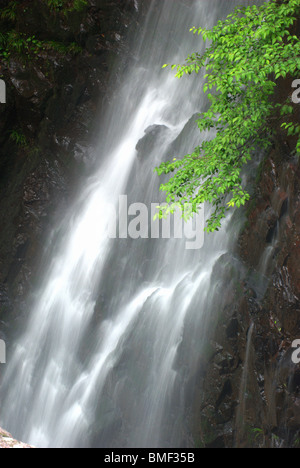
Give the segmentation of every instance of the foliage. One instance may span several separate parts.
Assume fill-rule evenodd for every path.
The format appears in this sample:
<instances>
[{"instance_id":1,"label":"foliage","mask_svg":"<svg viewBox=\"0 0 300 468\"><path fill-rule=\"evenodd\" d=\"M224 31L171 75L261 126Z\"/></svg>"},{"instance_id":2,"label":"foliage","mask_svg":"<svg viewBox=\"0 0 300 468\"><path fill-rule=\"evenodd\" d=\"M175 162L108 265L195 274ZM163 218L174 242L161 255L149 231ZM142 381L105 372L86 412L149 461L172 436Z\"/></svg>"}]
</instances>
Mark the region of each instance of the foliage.
<instances>
[{"instance_id":1,"label":"foliage","mask_svg":"<svg viewBox=\"0 0 300 468\"><path fill-rule=\"evenodd\" d=\"M271 140L271 124L272 119L291 114L294 108L286 103L283 105L275 104L273 96L277 78L293 75L300 70L300 39L291 32L293 25L299 16L300 10L300 0L284 0L280 3L272 0L260 6L240 7L210 30L203 28L191 28L194 34L202 35L204 41L210 41L204 54L194 53L188 56L184 65L172 65L172 69L177 69L176 77L180 78L185 74L199 73L202 68L207 67L206 82L203 89L211 103L209 110L199 115L197 124L201 132L207 130L214 131L210 139L201 142L192 153L178 159L164 163L155 169L159 175L175 173L160 189L166 193L166 200L168 204L160 207L159 217L164 217L178 206L182 209L186 203L191 204L193 212L197 212L197 206L206 201L213 205L214 211L207 224L206 231L218 230L226 213L231 207L244 205L250 197L242 185L241 172L243 168L251 158L257 147L267 148ZM285 121L282 125L290 135L300 135L300 125ZM300 137L295 151L300 152Z\"/></svg>"},{"instance_id":2,"label":"foliage","mask_svg":"<svg viewBox=\"0 0 300 468\"><path fill-rule=\"evenodd\" d=\"M85 8L88 4L88 0L38 0L43 3L52 11L60 11L66 14L75 11L80 11ZM6 18L12 20L16 19L18 4L20 7L20 2L15 0L11 0L5 8L1 12L1 17L2 19Z\"/></svg>"},{"instance_id":3,"label":"foliage","mask_svg":"<svg viewBox=\"0 0 300 468\"><path fill-rule=\"evenodd\" d=\"M71 1L65 0L46 0L47 5L51 10L58 11L62 11L66 14L73 11L80 11L86 7L88 3L87 0L74 0L70 2Z\"/></svg>"},{"instance_id":4,"label":"foliage","mask_svg":"<svg viewBox=\"0 0 300 468\"><path fill-rule=\"evenodd\" d=\"M14 142L19 146L26 147L27 145L27 140L25 136L21 131L17 130L13 130L10 134L10 139Z\"/></svg>"},{"instance_id":5,"label":"foliage","mask_svg":"<svg viewBox=\"0 0 300 468\"><path fill-rule=\"evenodd\" d=\"M11 56L19 56L17 58L31 60L42 51L51 50L55 51L62 55L71 54L71 55L79 53L82 49L80 46L73 42L68 44L56 41L42 41L37 39L35 35L31 36L28 36L13 29L5 34L0 34L0 56L5 60L9 60Z\"/></svg>"},{"instance_id":6,"label":"foliage","mask_svg":"<svg viewBox=\"0 0 300 468\"><path fill-rule=\"evenodd\" d=\"M7 61L13 56L23 60L31 60L38 56L39 52L47 50L52 50L57 52L62 55L71 54L73 55L81 52L82 48L74 42L66 43L53 40L40 40L34 35L30 35L19 30L18 26L20 18L26 5L29 6L29 2L23 4L14 0L9 2L7 6L0 12L0 19L5 24L1 27L0 38L0 59ZM50 13L60 13L66 16L72 12L76 11L80 11L87 6L87 0L75 0L71 1L63 0L41 0L50 11Z\"/></svg>"},{"instance_id":7,"label":"foliage","mask_svg":"<svg viewBox=\"0 0 300 468\"><path fill-rule=\"evenodd\" d=\"M255 440L256 439L263 434L263 430L259 428L253 428L252 431L255 436Z\"/></svg>"},{"instance_id":8,"label":"foliage","mask_svg":"<svg viewBox=\"0 0 300 468\"><path fill-rule=\"evenodd\" d=\"M6 8L4 8L1 12L1 19L7 19L11 21L15 20L16 19L17 11L17 1L11 1Z\"/></svg>"},{"instance_id":9,"label":"foliage","mask_svg":"<svg viewBox=\"0 0 300 468\"><path fill-rule=\"evenodd\" d=\"M298 437L294 442L294 444L295 448L299 448L300 446L300 438Z\"/></svg>"}]
</instances>

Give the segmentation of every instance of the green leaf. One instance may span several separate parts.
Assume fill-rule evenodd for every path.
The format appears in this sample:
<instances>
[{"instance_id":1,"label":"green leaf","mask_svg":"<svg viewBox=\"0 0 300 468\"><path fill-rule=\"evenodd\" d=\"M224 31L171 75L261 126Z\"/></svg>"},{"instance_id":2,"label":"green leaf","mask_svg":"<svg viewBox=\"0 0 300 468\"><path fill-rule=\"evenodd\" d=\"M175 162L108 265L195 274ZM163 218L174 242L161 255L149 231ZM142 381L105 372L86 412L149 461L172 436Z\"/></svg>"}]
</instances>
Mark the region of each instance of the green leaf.
<instances>
[{"instance_id":1,"label":"green leaf","mask_svg":"<svg viewBox=\"0 0 300 468\"><path fill-rule=\"evenodd\" d=\"M300 73L300 39L296 36L289 33L300 14L300 0L286 0L282 2L271 0L258 6L239 7L224 20L219 22L210 30L192 27L190 31L211 42L203 54L195 53L188 56L184 64L171 66L177 68L176 77L198 73L202 68L206 68L205 76L207 80L203 88L210 102L210 108L201 114L196 122L200 132L214 131L208 135L199 136L199 144L191 154L186 154L181 160L161 164L156 171L158 175L170 175L168 181L161 185L160 190L165 192L167 201L182 203L187 202L196 210L199 203L207 202L212 204L215 210L207 222L205 230L209 232L219 229L223 219L230 208L244 206L251 196L242 187L241 172L252 156L257 147L268 149L271 144L271 119L277 120L281 117L287 115L289 120L294 120L294 107L289 103L278 105L272 97L277 85L275 80ZM300 125L290 121L281 123L281 127L289 135L300 135ZM300 138L297 139L296 152L300 154Z\"/></svg>"}]
</instances>

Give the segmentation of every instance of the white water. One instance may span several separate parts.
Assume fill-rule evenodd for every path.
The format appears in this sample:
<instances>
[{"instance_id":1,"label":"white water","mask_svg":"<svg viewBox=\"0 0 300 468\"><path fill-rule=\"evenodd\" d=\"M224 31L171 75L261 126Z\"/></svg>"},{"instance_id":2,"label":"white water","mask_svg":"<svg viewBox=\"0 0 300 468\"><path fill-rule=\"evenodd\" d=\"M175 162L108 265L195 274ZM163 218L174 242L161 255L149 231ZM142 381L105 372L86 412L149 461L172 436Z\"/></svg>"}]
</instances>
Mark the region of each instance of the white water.
<instances>
[{"instance_id":1,"label":"white water","mask_svg":"<svg viewBox=\"0 0 300 468\"><path fill-rule=\"evenodd\" d=\"M101 121L98 173L86 182L86 188L70 211L64 224L56 229L62 235L46 258L43 279L25 330L19 338L8 361L1 391L1 424L19 438L38 447L175 447L193 445L189 432L186 409L186 384L197 371L200 350L199 333L213 304L211 283L213 267L222 254L228 250L231 240L227 234L228 218L221 232L206 239L204 249L191 251L185 250L185 240L137 239L108 240L107 229L112 217L111 204L117 206L119 194L128 194L129 200L148 204L159 201L158 189L160 181L152 170L169 153L170 147L194 113L203 110L201 77L189 77L177 81L172 72L160 69L164 62L182 62L189 52L199 49L200 41L188 31L192 25L210 27L243 1L201 0L162 0L151 4L145 25L134 42L138 45L133 52L136 62L123 78L123 86L118 92L113 104ZM177 140L170 157L184 155L199 143L199 135L194 125ZM138 156L135 147L147 128L152 124L168 126L163 138L154 138L146 147L144 154Z\"/></svg>"}]
</instances>

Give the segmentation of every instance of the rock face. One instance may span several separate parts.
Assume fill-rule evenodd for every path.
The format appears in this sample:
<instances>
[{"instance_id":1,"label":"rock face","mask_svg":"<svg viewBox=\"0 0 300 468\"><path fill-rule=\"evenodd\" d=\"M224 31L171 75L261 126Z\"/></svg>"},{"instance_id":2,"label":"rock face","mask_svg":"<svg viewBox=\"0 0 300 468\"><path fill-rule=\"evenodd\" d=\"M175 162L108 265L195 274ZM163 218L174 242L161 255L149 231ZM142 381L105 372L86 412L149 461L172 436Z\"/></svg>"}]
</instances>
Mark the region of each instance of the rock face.
<instances>
[{"instance_id":1,"label":"rock face","mask_svg":"<svg viewBox=\"0 0 300 468\"><path fill-rule=\"evenodd\" d=\"M9 433L1 428L0 429L0 448L4 448L20 449L20 448L24 449L36 448L34 447L26 444L22 442L20 442L14 439L13 438Z\"/></svg>"},{"instance_id":2,"label":"rock face","mask_svg":"<svg viewBox=\"0 0 300 468\"><path fill-rule=\"evenodd\" d=\"M95 161L95 147L99 130L97 116L108 106L113 96L112 78L117 85L120 71L131 61L128 36L136 30L144 12L139 6L140 2L132 0L88 0L88 6L81 11L74 11L67 16L62 12L50 11L45 2L37 0L26 0L17 6L17 25L19 33L50 43L58 40L60 45L37 50L33 58L12 53L9 63L0 59L0 74L6 82L8 103L0 105L0 315L2 339L5 335L8 316L10 324L19 315L33 280L33 271L37 271L46 233L49 227L58 220L66 205L71 202L75 185L80 184L81 176L92 172ZM1 28L8 27L5 21L0 18ZM3 0L3 8L12 2Z\"/></svg>"},{"instance_id":3,"label":"rock face","mask_svg":"<svg viewBox=\"0 0 300 468\"><path fill-rule=\"evenodd\" d=\"M197 377L194 413L196 417L194 427L196 444L203 447L300 447L300 365L292 361L293 341L300 338L300 270L299 266L300 242L300 161L294 154L295 140L281 135L280 122L276 122L273 150L264 158L259 168L254 185L255 192L249 205L247 215L248 220L239 240L239 245L231 257L222 259L215 272L222 275L226 290L218 300L215 315L210 318L203 361L198 365L201 371ZM289 96L292 79L278 84L278 99ZM298 123L300 119L300 104L296 110Z\"/></svg>"}]
</instances>

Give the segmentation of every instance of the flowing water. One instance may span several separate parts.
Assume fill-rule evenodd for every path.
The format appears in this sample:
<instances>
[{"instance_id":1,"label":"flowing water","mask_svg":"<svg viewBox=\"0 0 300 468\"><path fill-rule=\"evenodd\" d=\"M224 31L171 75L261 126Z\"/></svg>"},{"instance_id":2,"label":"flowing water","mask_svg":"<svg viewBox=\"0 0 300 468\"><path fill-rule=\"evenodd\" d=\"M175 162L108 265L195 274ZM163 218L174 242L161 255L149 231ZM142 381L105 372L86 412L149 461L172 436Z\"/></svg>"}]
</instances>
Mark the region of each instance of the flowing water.
<instances>
[{"instance_id":1,"label":"flowing water","mask_svg":"<svg viewBox=\"0 0 300 468\"><path fill-rule=\"evenodd\" d=\"M189 53L199 49L200 40L188 31L193 25L211 27L239 4L247 5L248 1L196 0L161 0L151 2L145 23L133 41L134 62L128 67L110 108L100 122L99 171L86 181L86 186L60 226L51 235L51 248L45 255L45 266L42 280L26 325L9 357L1 391L1 424L19 438L39 447L184 447L194 445L190 432L186 401L187 383L197 370L201 345L199 338L206 316L213 307L212 271L216 262L231 246L234 237L228 235L229 217L220 232L206 237L203 249L187 247L187 238L147 238L148 230L141 227L141 239L130 238L124 229L132 217L116 223L115 216L122 204L142 203L147 207L160 201L158 177L153 173L153 168L168 157L183 156L199 143L199 135L191 118L206 106L201 93L203 82L202 76L175 79L172 72L160 68L165 62L180 63ZM109 238L107 230L120 225L120 234L116 239Z\"/></svg>"}]
</instances>

